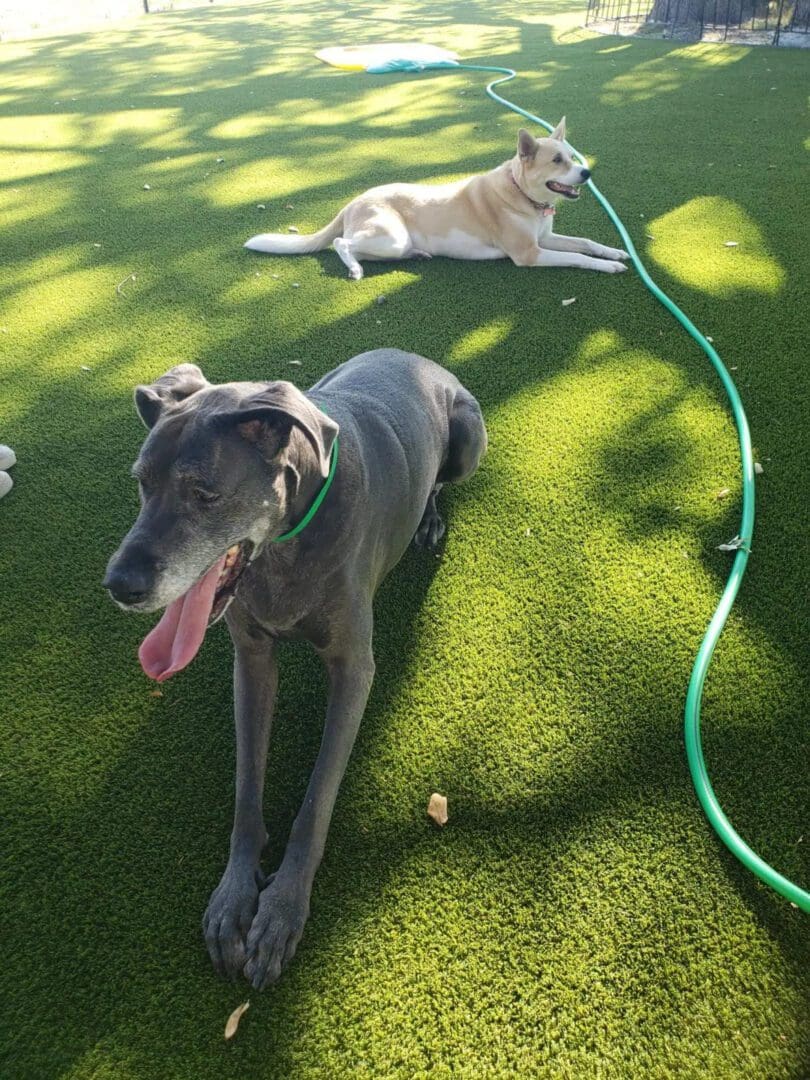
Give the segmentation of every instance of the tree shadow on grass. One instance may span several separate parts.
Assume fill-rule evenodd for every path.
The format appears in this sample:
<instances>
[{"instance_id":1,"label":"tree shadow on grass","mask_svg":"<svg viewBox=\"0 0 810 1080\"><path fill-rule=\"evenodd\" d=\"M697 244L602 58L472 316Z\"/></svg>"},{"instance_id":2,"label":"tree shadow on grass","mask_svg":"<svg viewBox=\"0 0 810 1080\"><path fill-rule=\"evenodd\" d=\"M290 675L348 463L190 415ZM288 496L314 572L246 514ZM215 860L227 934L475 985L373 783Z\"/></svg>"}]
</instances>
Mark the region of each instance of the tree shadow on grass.
<instances>
[{"instance_id":1,"label":"tree shadow on grass","mask_svg":"<svg viewBox=\"0 0 810 1080\"><path fill-rule=\"evenodd\" d=\"M494 853L520 866L503 881L566 942L555 908L576 892L571 854L578 839L650 814L647 831L663 828L656 807L669 808L679 824L678 843L697 849L709 890L694 897L696 909L721 939L710 895L727 877L779 947L792 980L800 986L805 928L718 849L690 796L679 731L689 635L675 634L670 659L660 644L668 620L606 640L612 677L605 697L592 670L594 648L572 615L594 585L569 534L555 550L564 600L492 579L473 612L456 585L452 609L430 593L433 565L410 554L379 597L377 629L378 681L340 801L301 956L284 983L252 1006L267 1022L232 1049L221 1046L221 1021L245 989L224 990L208 971L198 920L224 863L231 809L230 671L222 641L211 641L189 677L153 700L134 664L138 628L107 606L96 583L136 504L121 484L140 438L124 387L182 359L196 359L212 379L294 375L301 386L365 347L395 344L447 361L481 401L497 441L480 477L449 499L471 543L482 543L471 506L503 507L517 521L525 510L522 487L496 463L518 461L523 433L502 420L514 400L541 397L606 325L621 328L617 352L647 349L659 314L631 275L589 283L574 272L536 276L503 264L378 265L358 287L342 281L335 255L295 263L248 258L237 246L251 232L286 226L285 200L314 228L368 183L474 171L507 156L518 120L497 117L486 98L458 95L477 75L371 83L305 65L318 27L326 39L349 29L317 7L308 26L283 31L301 57L269 53L253 22L229 10L171 17L149 45L117 38L89 50L80 37L37 43L30 57L7 63L8 91L0 115L31 109L18 140L21 178L3 187L18 211L36 213L4 241L10 342L1 341L19 387L3 439L24 450L14 499L15 529L29 541L7 572L17 602L1 626L14 710L25 716L10 740L20 766L9 787L9 845L16 873L6 897L23 916L7 958L9 1059L36 1078L116 1061L156 1075L281 1075L297 1066L314 987L340 977L341 939L377 916L396 881L445 857L479 869ZM693 107L695 78L707 96L722 94L729 73L673 57L674 76L657 82L644 67L632 94L633 69L674 49L650 42L612 60L602 39L554 47L550 28L510 22L511 8L413 9L443 28L467 17L520 28L519 41L490 54L497 62L539 66L528 84L548 111L573 110L618 206L660 215L684 201L682 161L667 156L647 117L655 101L672 101L668 129L732 158L749 131L745 111L725 109L722 125ZM750 724L736 725L726 679L711 704L710 752L733 813L778 856L803 810L793 734L804 629L790 609L801 568L767 539L800 534L804 524L782 492L781 522L762 521L762 584L742 592L740 618L770 642L791 689L770 707L758 690ZM688 466L693 442L677 422L680 397L664 388L661 399L597 444L602 476L581 499L634 542L667 538L677 522L636 477L654 474L659 487ZM274 851L280 851L318 743L324 688L316 660L291 650L285 664L268 798ZM662 274L661 281L707 329L719 322L739 356L769 355L792 333L790 321L770 319L773 299L742 293L723 304ZM512 715L548 690L513 676L528 640L577 671L569 731L558 746L542 744L543 708L528 733ZM424 745L406 717L419 665L430 670L440 700L444 678L467 678L473 701L437 748ZM50 108L67 114L64 151L82 156L81 164L26 176L26 145L39 146L34 118ZM530 792L517 794L508 755L488 773L471 728L511 718L498 747L535 737L537 769L517 768ZM703 569L721 583L725 565L711 547L737 530L733 507L712 515L699 505L687 523ZM653 353L683 370L687 394L706 383L706 366L674 330L664 330ZM438 841L423 820L423 775L453 790L454 828ZM778 253L788 226L761 203L761 186L748 180L732 189ZM67 281L74 304L55 313L31 285L32 259L52 252L33 281L85 271ZM471 580L506 564L505 552L484 541L485 560L455 549L437 579L445 585L457 562ZM482 679L460 611L476 633L495 628L503 639L503 659ZM584 202L560 227L611 242L593 201ZM651 931L660 956L677 946L686 917L677 904ZM227 139L221 125L274 109L281 124ZM263 217L254 206L273 190L276 157L296 186ZM497 347L455 353L472 328L507 327ZM374 784L383 762L412 771L386 804ZM728 194L736 162L699 178L705 194ZM804 445L798 417L785 409L779 419L779 445ZM415 116L386 134L385 91ZM766 379L746 371L764 431ZM194 37L194 58L172 56L176 27ZM613 95L623 72L628 101L592 109L596 94ZM465 140L433 149L426 138L438 127ZM765 61L747 56L736 62L754 85ZM232 182L216 175L216 157L247 171ZM340 140L376 140L362 155L342 154ZM13 322L23 302L38 312L34 328ZM175 110L168 133L148 115L157 108ZM467 646L448 650L435 635L445 628ZM392 716L403 729L401 753L389 740ZM627 154L642 132L656 152ZM716 962L733 965L733 944L722 941ZM114 285L130 271L139 277L120 298ZM761 784L749 784L753 762L766 762ZM552 966L551 930L537 955ZM660 868L643 867L640 880L661 882ZM510 619L494 616L503 588ZM49 82L25 89L44 64ZM160 83L181 70L188 87ZM309 299L288 289L300 274ZM584 624L596 634L607 608ZM352 38L380 36L371 22ZM794 847L792 873L805 865ZM597 727L600 714L622 720ZM513 545L509 565L524 565Z\"/></svg>"},{"instance_id":2,"label":"tree shadow on grass","mask_svg":"<svg viewBox=\"0 0 810 1080\"><path fill-rule=\"evenodd\" d=\"M610 669L624 672L649 663L649 676L599 688L585 664L566 735L514 775L507 758L490 763L475 734L505 716L504 742L527 730L509 720L526 691L510 682L508 652L479 687L480 705L446 720L454 736L435 747L418 734L419 701L412 722L402 713L415 663L444 665L457 613L440 600L425 606L435 571L464 579L463 533L446 566L410 551L379 596L376 636L378 677L341 796L301 953L280 986L251 1001L255 1021L226 1052L220 1037L225 1012L247 996L244 986L227 989L210 973L198 921L225 859L232 798L232 747L228 658L220 640L209 641L188 677L164 688L162 699L149 699L141 679L128 677L123 660L136 633L116 634L117 612L95 614L111 641L109 679L87 696L94 705L75 734L90 755L95 724L113 765L67 806L54 806L37 783L18 792L15 816L24 822L28 849L17 854L26 871L14 883L15 908L27 914L15 932L14 951L26 958L26 973L17 989L20 1008L38 1001L38 1020L48 1026L49 1040L31 1045L24 1024L6 1046L10 1059L28 1061L30 1076L60 1075L74 1065L82 1073L107 1060L144 1074L282 1075L296 1063L313 993L326 981L338 979L342 944L356 940L355 924L374 924L377 910L401 876L411 880L415 865L439 871L462 863L489 894L499 881L535 913L528 933L537 935L538 951L530 967L542 1003L553 991L542 982L557 965L555 950L572 934L560 905L574 902L601 924L600 889L621 912L629 964L642 945L688 958L696 937L717 963L728 963L737 943L724 938L712 893L728 879L780 947L796 984L801 986L805 926L743 875L694 821L677 725L683 691L681 665L668 662L657 635L646 625L611 647ZM288 648L282 660L282 684L267 787L272 849L279 854L317 749L325 688L319 664L307 650ZM522 497L507 470L492 461L473 482L453 493L450 529L482 502L494 527L503 513L517 518ZM559 613L532 596L522 610L516 602L521 583L497 583L494 551L513 562L520 539L494 536L490 540L484 591L506 587L509 609L544 650L554 649ZM652 846L673 863L659 903L648 896L655 880L642 868L635 916L623 895L629 884L610 868L654 827L666 831ZM388 740L392 713L419 762L417 769L401 758L408 779L391 807L377 786L381 759L400 760ZM566 612L585 606L592 583L575 547L556 551L558 576L566 582ZM422 817L429 779L451 794L452 822L446 837L437 835ZM104 700L121 714L121 698L130 696L123 738L109 753ZM767 755L772 734L759 731L748 743L753 756ZM591 834L606 863L583 864ZM463 650L449 676L464 679L471 660ZM661 1051L675 1021L660 1016ZM608 701L611 712L598 730L592 720ZM60 688L58 672L44 670L54 692ZM476 901L465 895L469 918L478 918ZM688 995L681 1003L682 1017L693 1007Z\"/></svg>"}]
</instances>

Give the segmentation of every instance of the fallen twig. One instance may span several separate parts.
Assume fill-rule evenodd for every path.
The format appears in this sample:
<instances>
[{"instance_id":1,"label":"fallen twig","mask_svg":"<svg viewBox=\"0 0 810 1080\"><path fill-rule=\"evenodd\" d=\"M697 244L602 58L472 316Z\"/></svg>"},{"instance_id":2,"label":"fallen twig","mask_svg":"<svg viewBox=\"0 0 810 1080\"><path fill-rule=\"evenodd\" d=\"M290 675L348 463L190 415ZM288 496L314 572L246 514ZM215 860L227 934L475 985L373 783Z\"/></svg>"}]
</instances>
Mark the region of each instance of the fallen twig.
<instances>
[{"instance_id":1,"label":"fallen twig","mask_svg":"<svg viewBox=\"0 0 810 1080\"><path fill-rule=\"evenodd\" d=\"M133 273L126 277L120 282L116 286L116 291L118 295L123 295L121 290L123 285L124 285L129 281L136 281L136 275Z\"/></svg>"}]
</instances>

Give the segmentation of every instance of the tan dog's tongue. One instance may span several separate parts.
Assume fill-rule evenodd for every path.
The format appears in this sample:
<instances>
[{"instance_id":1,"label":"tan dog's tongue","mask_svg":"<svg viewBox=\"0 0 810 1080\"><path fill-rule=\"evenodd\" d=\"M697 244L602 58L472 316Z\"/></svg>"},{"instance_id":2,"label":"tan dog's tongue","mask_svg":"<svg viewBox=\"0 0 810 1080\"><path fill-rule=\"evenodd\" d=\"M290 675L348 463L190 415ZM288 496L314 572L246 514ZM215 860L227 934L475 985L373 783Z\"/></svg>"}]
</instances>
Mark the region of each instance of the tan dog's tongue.
<instances>
[{"instance_id":1,"label":"tan dog's tongue","mask_svg":"<svg viewBox=\"0 0 810 1080\"><path fill-rule=\"evenodd\" d=\"M143 641L139 650L139 658L144 672L151 678L159 682L164 681L189 664L201 646L207 627L212 608L218 580L225 563L224 555L200 580L167 608L159 622Z\"/></svg>"}]
</instances>

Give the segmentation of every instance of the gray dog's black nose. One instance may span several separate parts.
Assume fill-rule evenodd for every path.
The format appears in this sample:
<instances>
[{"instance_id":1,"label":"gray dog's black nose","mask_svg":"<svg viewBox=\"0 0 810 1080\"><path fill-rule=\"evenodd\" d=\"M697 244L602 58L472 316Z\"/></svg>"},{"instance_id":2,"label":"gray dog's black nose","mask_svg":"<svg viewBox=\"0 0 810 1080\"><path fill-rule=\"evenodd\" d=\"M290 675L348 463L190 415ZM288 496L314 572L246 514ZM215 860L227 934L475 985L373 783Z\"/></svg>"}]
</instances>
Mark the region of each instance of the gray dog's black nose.
<instances>
[{"instance_id":1,"label":"gray dog's black nose","mask_svg":"<svg viewBox=\"0 0 810 1080\"><path fill-rule=\"evenodd\" d=\"M591 175L591 171L586 168L582 168L581 171L582 180L585 181L589 179Z\"/></svg>"},{"instance_id":2,"label":"gray dog's black nose","mask_svg":"<svg viewBox=\"0 0 810 1080\"><path fill-rule=\"evenodd\" d=\"M134 567L122 568L114 567L108 569L102 585L108 590L113 598L120 603L129 605L138 603L148 595L153 583L153 574L145 569L139 569Z\"/></svg>"}]
</instances>

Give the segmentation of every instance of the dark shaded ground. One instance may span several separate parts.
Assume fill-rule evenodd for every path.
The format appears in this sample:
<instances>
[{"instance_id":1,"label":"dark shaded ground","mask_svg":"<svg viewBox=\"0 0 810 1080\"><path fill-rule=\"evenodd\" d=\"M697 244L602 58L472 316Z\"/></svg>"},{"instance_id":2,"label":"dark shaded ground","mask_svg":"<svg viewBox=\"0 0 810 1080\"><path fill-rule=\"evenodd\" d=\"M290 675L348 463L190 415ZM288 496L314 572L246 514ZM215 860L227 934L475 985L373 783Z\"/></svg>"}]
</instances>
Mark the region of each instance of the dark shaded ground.
<instances>
[{"instance_id":1,"label":"dark shaded ground","mask_svg":"<svg viewBox=\"0 0 810 1080\"><path fill-rule=\"evenodd\" d=\"M507 157L518 122L492 105L471 73L377 80L330 71L311 59L315 48L336 42L419 36L522 72L511 96L551 120L567 112L575 145L595 157L598 182L628 223L655 275L735 367L764 471L751 569L707 687L704 722L711 774L733 821L765 858L807 885L807 495L805 246L799 113L808 60L798 53L587 38L573 30L579 6L551 2L516 17L513 5L473 3L391 7L271 4L152 17L134 32L45 39L0 49L0 246L0 438L17 449L16 488L0 505L4 690L3 1076L18 1077L472 1076L803 1077L809 1070L807 920L756 885L715 842L692 794L681 745L681 706L692 658L729 566L715 546L737 532L735 433L704 360L635 279L445 261L372 266L363 283L348 283L335 254L291 260L250 257L239 244L255 231L320 226L350 195L377 181L463 175ZM232 796L230 662L225 633L212 634L196 664L154 698L134 659L145 625L114 610L97 583L137 501L127 472L141 437L129 390L181 359L195 359L211 379L289 377L303 386L351 354L384 343L415 349L451 366L483 402L492 450L475 481L450 495L448 546L440 562L410 553L378 600L377 683L340 801L300 955L279 987L255 996L233 1046L222 1043L224 1020L248 989L219 983L208 967L198 921L225 862ZM287 650L267 796L271 862L279 856L318 743L325 687L314 657ZM561 215L559 229L610 241L610 227L591 198ZM432 789L450 796L451 825L438 834L423 816Z\"/></svg>"}]
</instances>

